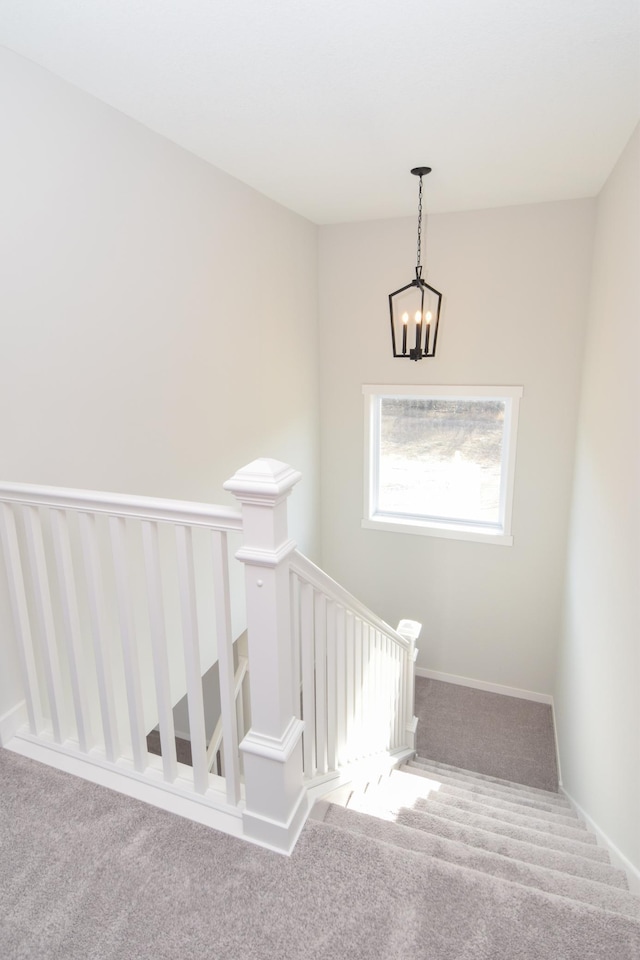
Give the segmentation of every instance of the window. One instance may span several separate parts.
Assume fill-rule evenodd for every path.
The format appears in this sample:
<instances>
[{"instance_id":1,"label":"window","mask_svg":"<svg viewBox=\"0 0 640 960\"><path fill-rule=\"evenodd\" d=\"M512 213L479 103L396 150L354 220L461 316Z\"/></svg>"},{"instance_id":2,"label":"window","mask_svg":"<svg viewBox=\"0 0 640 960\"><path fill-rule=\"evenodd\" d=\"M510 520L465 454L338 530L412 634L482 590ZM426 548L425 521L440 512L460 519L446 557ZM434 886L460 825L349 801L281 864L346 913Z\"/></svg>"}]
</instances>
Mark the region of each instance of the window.
<instances>
[{"instance_id":1,"label":"window","mask_svg":"<svg viewBox=\"0 0 640 960\"><path fill-rule=\"evenodd\" d=\"M365 508L363 527L512 545L511 520L519 400L523 392L521 387L433 386L404 386L368 385L363 387L365 402Z\"/></svg>"}]
</instances>

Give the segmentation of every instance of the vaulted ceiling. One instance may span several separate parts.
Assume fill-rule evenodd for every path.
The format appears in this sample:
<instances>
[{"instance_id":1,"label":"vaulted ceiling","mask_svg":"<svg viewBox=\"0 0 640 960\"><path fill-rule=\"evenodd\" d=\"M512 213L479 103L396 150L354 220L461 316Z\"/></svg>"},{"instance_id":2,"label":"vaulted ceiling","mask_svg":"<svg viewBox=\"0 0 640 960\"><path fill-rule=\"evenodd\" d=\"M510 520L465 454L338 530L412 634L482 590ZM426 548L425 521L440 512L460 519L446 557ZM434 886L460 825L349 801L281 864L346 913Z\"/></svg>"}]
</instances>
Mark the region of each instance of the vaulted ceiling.
<instances>
[{"instance_id":1,"label":"vaulted ceiling","mask_svg":"<svg viewBox=\"0 0 640 960\"><path fill-rule=\"evenodd\" d=\"M424 184L428 211L470 209L596 195L638 121L640 18L638 0L538 0L528 3L505 0L137 0L0 0L0 42L292 209L318 223L373 219L414 213L417 183L408 173L413 165L430 165L434 171Z\"/></svg>"}]
</instances>

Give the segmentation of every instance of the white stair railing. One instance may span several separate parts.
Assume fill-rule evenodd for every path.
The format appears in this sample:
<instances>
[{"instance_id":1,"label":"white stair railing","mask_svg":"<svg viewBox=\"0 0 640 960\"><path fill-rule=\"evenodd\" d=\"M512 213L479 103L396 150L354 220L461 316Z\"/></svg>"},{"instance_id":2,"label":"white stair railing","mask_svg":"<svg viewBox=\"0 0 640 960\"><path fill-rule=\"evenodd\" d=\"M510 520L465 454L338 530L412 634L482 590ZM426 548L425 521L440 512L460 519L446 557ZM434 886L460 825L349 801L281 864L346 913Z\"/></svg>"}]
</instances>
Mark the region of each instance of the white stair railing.
<instances>
[{"instance_id":1,"label":"white stair railing","mask_svg":"<svg viewBox=\"0 0 640 960\"><path fill-rule=\"evenodd\" d=\"M25 485L0 485L0 530L21 664L28 726L23 736L98 764L112 766L139 779L145 777L178 794L197 795L222 807L237 807L241 800L231 606L228 535L242 532L241 518L237 510L193 503ZM217 660L219 664L221 712L218 748L223 744L225 779L210 774L201 676ZM172 706L187 692L192 768L177 763ZM157 723L160 732L161 760L148 753L146 735Z\"/></svg>"},{"instance_id":2,"label":"white stair railing","mask_svg":"<svg viewBox=\"0 0 640 960\"><path fill-rule=\"evenodd\" d=\"M7 736L5 720L0 717L0 738L12 749L281 852L291 852L308 813L311 791L317 794L364 760L400 762L414 747L413 682L417 624L406 620L394 631L299 552L287 532L287 498L301 475L286 464L263 458L241 469L224 485L240 501L241 511L211 505L26 485L0 484L0 531L23 683L25 725ZM192 767L177 762L173 707L186 693ZM202 676L218 662L219 710L205 709ZM149 753L146 735L158 726L162 757Z\"/></svg>"},{"instance_id":3,"label":"white stair railing","mask_svg":"<svg viewBox=\"0 0 640 960\"><path fill-rule=\"evenodd\" d=\"M416 722L413 714L415 643L421 626L413 621L401 621L398 633L304 556L296 551L291 558L291 598L295 697L305 727L303 737L304 776L308 782L317 782L357 762L381 755L390 756L413 752Z\"/></svg>"}]
</instances>

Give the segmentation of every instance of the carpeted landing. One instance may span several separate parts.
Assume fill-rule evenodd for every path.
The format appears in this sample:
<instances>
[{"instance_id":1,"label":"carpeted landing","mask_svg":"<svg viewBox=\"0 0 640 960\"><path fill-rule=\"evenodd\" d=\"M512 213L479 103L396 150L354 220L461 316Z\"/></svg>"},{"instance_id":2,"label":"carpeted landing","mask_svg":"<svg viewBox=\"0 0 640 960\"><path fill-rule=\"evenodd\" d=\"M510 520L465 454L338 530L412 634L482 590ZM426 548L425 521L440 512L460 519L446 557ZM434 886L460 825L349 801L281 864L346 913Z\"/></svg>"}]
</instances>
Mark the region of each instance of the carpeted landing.
<instances>
[{"instance_id":1,"label":"carpeted landing","mask_svg":"<svg viewBox=\"0 0 640 960\"><path fill-rule=\"evenodd\" d=\"M291 858L275 854L9 752L0 749L0 957L4 960L355 960L638 960L640 950L639 902L628 892L623 874L616 871L561 796L422 761L394 773L374 788L348 794L346 808L323 801L305 827Z\"/></svg>"},{"instance_id":2,"label":"carpeted landing","mask_svg":"<svg viewBox=\"0 0 640 960\"><path fill-rule=\"evenodd\" d=\"M341 788L314 806L313 817L332 833L329 842L339 844L354 836L374 842L391 859L419 864L429 879L422 889L422 908L438 931L436 939L418 955L427 958L492 958L547 958L555 960L638 960L640 956L640 899L629 892L625 873L611 866L609 855L597 842L562 795L418 757L375 785L369 784L363 789ZM447 919L437 922L443 908L443 889L450 909Z\"/></svg>"}]
</instances>

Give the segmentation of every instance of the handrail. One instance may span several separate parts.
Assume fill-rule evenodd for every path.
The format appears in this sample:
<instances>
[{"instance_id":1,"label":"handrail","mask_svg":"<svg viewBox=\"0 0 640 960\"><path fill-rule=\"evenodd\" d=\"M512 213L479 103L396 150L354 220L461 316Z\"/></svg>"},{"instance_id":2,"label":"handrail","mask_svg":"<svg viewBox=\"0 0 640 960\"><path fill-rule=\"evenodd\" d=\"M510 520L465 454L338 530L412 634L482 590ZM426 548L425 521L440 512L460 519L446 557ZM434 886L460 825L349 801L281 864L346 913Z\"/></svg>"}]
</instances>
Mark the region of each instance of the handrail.
<instances>
[{"instance_id":1,"label":"handrail","mask_svg":"<svg viewBox=\"0 0 640 960\"><path fill-rule=\"evenodd\" d=\"M36 507L42 506L58 509L71 509L83 512L106 514L120 517L205 527L229 531L242 531L242 520L240 511L224 506L143 496L135 496L78 489L0 482L0 501L13 502Z\"/></svg>"},{"instance_id":2,"label":"handrail","mask_svg":"<svg viewBox=\"0 0 640 960\"><path fill-rule=\"evenodd\" d=\"M411 645L409 640L400 634L386 622L375 614L364 604L317 566L303 554L296 550L291 555L290 566L293 572L304 579L331 599L349 609L363 620L384 633L405 650L409 650Z\"/></svg>"},{"instance_id":3,"label":"handrail","mask_svg":"<svg viewBox=\"0 0 640 960\"><path fill-rule=\"evenodd\" d=\"M223 717L221 715L217 723L208 746L206 755L207 763L207 768L211 770L217 753L222 743L223 737ZM238 667L234 676L234 693L233 698L235 703L248 670L248 658L244 657L239 657Z\"/></svg>"}]
</instances>

